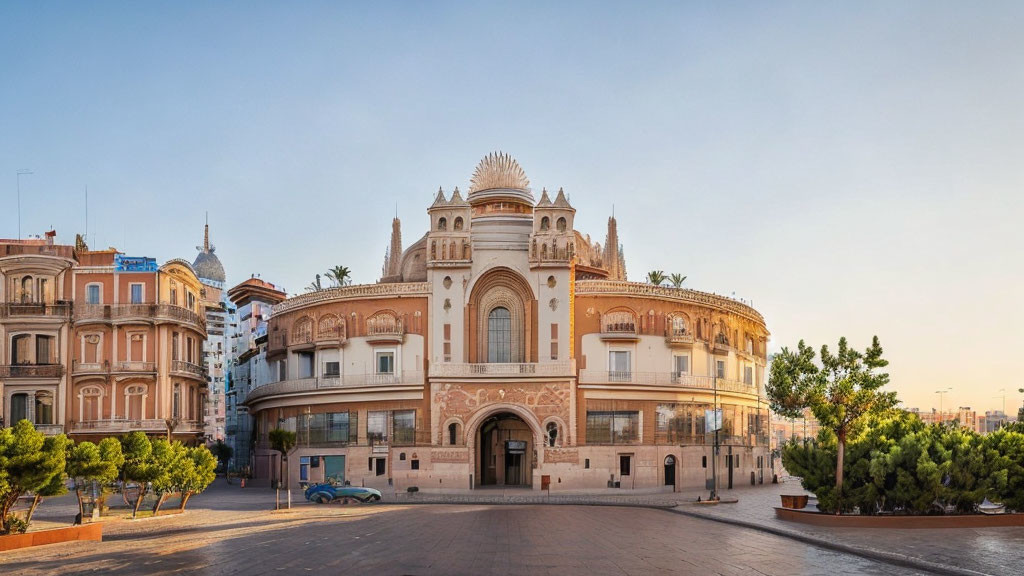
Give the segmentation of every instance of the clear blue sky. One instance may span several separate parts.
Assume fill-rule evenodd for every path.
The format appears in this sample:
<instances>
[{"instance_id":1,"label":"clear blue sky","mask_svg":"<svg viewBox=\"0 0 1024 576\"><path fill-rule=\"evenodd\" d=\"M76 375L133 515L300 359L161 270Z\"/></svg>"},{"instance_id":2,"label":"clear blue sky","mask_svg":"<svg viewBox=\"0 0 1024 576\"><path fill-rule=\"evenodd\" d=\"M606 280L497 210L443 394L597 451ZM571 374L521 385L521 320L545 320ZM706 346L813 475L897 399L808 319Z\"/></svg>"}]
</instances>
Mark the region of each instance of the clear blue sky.
<instances>
[{"instance_id":1,"label":"clear blue sky","mask_svg":"<svg viewBox=\"0 0 1024 576\"><path fill-rule=\"evenodd\" d=\"M464 189L479 158L496 149L517 157L536 189L565 187L578 211L577 228L603 241L606 220L614 203L631 278L639 280L650 268L687 274L689 287L752 299L769 321L774 349L802 338L819 345L845 335L861 347L877 332L887 351L895 384L908 406L937 406L936 388L953 386L944 405L1001 408L1000 387L1012 391L1006 405L1020 405L1024 250L1019 229L1024 213L1024 3L865 2L837 3L567 3L455 4L3 2L0 16L0 238L17 236L16 170L27 167L36 173L22 179L22 227L27 235L55 227L67 243L84 228L84 189L90 187L89 228L92 247L116 246L132 255L193 258L209 210L213 239L232 283L257 273L296 292L332 264L349 265L358 283L377 279L397 203L407 245L426 231L426 209L438 187Z\"/></svg>"}]
</instances>

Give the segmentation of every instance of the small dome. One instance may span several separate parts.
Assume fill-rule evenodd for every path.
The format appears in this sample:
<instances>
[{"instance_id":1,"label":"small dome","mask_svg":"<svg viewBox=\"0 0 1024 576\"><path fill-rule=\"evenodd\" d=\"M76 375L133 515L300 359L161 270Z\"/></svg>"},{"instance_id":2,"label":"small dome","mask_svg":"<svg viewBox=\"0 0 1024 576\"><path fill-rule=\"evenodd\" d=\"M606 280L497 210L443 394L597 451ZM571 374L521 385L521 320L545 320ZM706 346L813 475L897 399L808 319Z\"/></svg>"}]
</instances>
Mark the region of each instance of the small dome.
<instances>
[{"instance_id":1,"label":"small dome","mask_svg":"<svg viewBox=\"0 0 1024 576\"><path fill-rule=\"evenodd\" d=\"M208 252L204 251L199 253L194 261L193 266L198 277L202 280L208 280L223 283L226 279L224 268L218 257L217 257L212 250Z\"/></svg>"}]
</instances>

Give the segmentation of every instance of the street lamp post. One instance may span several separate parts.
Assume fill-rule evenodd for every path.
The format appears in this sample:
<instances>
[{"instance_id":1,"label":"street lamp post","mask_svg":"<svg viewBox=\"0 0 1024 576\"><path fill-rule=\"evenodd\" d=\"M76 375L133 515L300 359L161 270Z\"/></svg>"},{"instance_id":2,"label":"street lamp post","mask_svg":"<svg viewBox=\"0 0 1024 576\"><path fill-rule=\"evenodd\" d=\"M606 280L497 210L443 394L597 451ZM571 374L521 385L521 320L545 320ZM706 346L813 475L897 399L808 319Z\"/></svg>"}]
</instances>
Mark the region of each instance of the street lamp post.
<instances>
[{"instance_id":1,"label":"street lamp post","mask_svg":"<svg viewBox=\"0 0 1024 576\"><path fill-rule=\"evenodd\" d=\"M713 411L714 425L714 437L712 459L712 474L713 486L710 500L718 500L717 458L719 449L719 432L720 424L718 415L717 396L717 368L714 373L713 381L714 399Z\"/></svg>"},{"instance_id":2,"label":"street lamp post","mask_svg":"<svg viewBox=\"0 0 1024 576\"><path fill-rule=\"evenodd\" d=\"M939 416L939 423L943 422L943 399L944 395L953 389L949 386L948 388L936 391L935 393L939 395L940 399Z\"/></svg>"}]
</instances>

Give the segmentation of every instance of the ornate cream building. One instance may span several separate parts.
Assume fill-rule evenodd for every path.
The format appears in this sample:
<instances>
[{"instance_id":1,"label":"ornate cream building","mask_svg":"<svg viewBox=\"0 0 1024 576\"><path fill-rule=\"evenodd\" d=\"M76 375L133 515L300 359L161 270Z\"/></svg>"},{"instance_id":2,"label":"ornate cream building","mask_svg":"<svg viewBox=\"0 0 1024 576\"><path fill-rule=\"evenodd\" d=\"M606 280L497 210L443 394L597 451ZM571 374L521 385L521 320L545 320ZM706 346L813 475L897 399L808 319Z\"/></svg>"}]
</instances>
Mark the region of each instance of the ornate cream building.
<instances>
[{"instance_id":1,"label":"ornate cream building","mask_svg":"<svg viewBox=\"0 0 1024 576\"><path fill-rule=\"evenodd\" d=\"M491 154L478 164L467 194L439 191L428 210L430 230L405 250L402 246L400 223L395 219L380 283L310 292L276 304L269 324L267 360L273 381L250 391L245 402L255 426L254 468L259 477L276 477L280 462L268 442L268 431L278 427L296 431L299 445L288 456L289 484L333 479L389 490L467 490L493 485L558 489L630 489L675 490L707 487L711 477L713 434L705 433L705 410L723 409L719 464L720 486L763 481L767 469L768 411L762 394L768 330L760 313L739 301L702 292L628 282L615 219L610 217L604 247L574 229L575 210L561 189L552 198L545 189L535 201L523 169L507 154Z\"/></svg>"}]
</instances>

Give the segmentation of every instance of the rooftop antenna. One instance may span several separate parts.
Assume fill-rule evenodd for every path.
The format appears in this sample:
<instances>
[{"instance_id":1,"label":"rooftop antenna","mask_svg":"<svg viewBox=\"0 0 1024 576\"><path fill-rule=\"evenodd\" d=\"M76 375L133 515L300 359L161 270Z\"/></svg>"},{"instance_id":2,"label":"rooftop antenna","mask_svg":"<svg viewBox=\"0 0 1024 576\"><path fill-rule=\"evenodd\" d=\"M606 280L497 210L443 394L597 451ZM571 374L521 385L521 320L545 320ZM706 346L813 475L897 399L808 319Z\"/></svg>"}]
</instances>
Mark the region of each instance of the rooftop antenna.
<instances>
[{"instance_id":1,"label":"rooftop antenna","mask_svg":"<svg viewBox=\"0 0 1024 576\"><path fill-rule=\"evenodd\" d=\"M88 237L88 187L86 184L85 189L85 233L84 237L87 241Z\"/></svg>"},{"instance_id":2,"label":"rooftop antenna","mask_svg":"<svg viewBox=\"0 0 1024 576\"><path fill-rule=\"evenodd\" d=\"M22 237L21 225L20 184L20 178L24 175L30 175L34 173L28 169L18 169L16 173L17 175L17 193L18 215L18 239L20 240Z\"/></svg>"}]
</instances>

